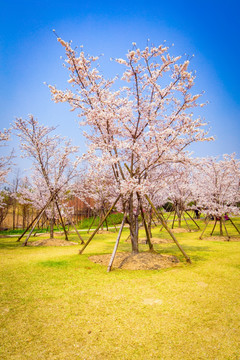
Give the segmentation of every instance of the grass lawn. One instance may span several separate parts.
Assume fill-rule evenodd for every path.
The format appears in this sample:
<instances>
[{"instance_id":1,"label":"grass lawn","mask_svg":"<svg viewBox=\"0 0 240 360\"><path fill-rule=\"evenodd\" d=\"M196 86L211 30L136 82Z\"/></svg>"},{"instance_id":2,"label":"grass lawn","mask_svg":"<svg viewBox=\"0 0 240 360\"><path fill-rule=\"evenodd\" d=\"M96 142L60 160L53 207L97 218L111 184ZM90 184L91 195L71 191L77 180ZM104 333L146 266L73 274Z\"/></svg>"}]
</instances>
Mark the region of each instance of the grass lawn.
<instances>
[{"instance_id":1,"label":"grass lawn","mask_svg":"<svg viewBox=\"0 0 240 360\"><path fill-rule=\"evenodd\" d=\"M75 360L106 360L157 359L172 360L176 359L193 360L197 359L240 360L240 242L198 240L201 231L189 233L179 233L175 234L194 264L188 266L174 243L154 245L158 252L175 255L181 260L181 264L175 267L159 271L155 270L133 271L116 269L109 273L106 272L106 267L89 262L88 255L111 253L117 233L100 234L95 237L82 255L78 255L79 246L59 247L21 247L14 237L0 239L0 285L1 289L0 328L0 360L20 359ZM124 241L128 235L128 230L124 229L119 251L130 251L130 245ZM168 237L167 232L160 232L157 228L153 230L153 237ZM78 241L77 235L70 235L70 240ZM147 251L147 245L141 245L141 251ZM85 233L80 233L86 240L89 235ZM230 229L230 233L236 234L236 230Z\"/></svg>"}]
</instances>

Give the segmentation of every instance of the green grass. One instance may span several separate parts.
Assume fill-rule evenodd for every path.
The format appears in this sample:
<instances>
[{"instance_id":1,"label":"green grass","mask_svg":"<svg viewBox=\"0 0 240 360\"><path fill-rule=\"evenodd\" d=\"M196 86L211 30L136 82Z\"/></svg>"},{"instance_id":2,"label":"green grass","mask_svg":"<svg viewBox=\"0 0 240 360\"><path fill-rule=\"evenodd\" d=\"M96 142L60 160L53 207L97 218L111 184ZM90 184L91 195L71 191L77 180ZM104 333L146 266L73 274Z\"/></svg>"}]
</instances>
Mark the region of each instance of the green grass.
<instances>
[{"instance_id":1,"label":"green grass","mask_svg":"<svg viewBox=\"0 0 240 360\"><path fill-rule=\"evenodd\" d=\"M0 279L1 293L0 360L48 359L57 360L71 359L86 360L159 359L170 360L182 359L187 360L203 359L226 360L240 360L240 242L207 241L199 239L200 232L175 234L194 263L188 266L174 244L160 244L155 247L158 252L176 255L182 261L180 266L159 271L141 271L117 270L107 273L105 267L90 262L88 257L93 254L100 254L112 252L117 233L97 235L82 255L78 255L79 246L65 247L21 247L15 238L0 239ZM119 251L130 251L130 245L124 241L128 235L128 230L124 229ZM153 237L169 237L165 232L160 232L156 227L153 231ZM77 235L71 234L69 239L77 241ZM141 251L147 251L147 245L141 245ZM84 240L88 238L89 234L83 233ZM236 234L235 230L231 229L232 234Z\"/></svg>"}]
</instances>

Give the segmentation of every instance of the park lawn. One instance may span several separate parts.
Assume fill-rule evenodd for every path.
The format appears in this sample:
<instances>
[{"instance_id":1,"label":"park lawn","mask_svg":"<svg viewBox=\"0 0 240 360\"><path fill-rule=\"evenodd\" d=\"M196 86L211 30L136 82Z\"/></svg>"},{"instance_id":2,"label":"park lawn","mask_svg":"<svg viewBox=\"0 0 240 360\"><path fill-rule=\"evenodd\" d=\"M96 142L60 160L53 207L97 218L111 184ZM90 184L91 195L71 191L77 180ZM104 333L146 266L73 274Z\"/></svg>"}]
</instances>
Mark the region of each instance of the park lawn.
<instances>
[{"instance_id":1,"label":"park lawn","mask_svg":"<svg viewBox=\"0 0 240 360\"><path fill-rule=\"evenodd\" d=\"M169 269L136 271L115 269L107 274L106 267L90 262L88 256L95 254L102 254L112 252L117 233L100 234L95 237L82 255L78 255L79 245L66 247L21 247L15 238L0 238L0 284L1 288L0 331L0 360L46 359L57 360L71 359L86 360L175 359L193 360L197 359L240 360L240 242L231 242L199 240L200 231L196 232L175 234L192 260L192 265L187 265L174 243L155 245L155 249L160 252L177 256L181 261L180 265ZM118 251L130 251L130 245L124 241L129 234L126 228ZM157 228L153 230L153 237L168 237L165 231L161 232ZM147 251L147 245L141 245L141 251ZM70 240L77 240L77 235L71 235ZM90 236L83 232L83 236L86 240ZM235 230L231 229L232 233L236 234Z\"/></svg>"}]
</instances>

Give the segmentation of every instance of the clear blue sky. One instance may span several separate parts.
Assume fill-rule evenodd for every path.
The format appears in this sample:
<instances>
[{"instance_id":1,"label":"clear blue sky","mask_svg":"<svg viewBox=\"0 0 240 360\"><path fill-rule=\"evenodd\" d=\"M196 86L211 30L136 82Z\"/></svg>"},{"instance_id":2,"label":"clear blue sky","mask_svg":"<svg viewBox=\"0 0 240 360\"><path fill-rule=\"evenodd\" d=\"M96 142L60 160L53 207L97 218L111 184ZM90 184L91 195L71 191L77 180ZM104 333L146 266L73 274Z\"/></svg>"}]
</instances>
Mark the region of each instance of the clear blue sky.
<instances>
[{"instance_id":1,"label":"clear blue sky","mask_svg":"<svg viewBox=\"0 0 240 360\"><path fill-rule=\"evenodd\" d=\"M36 116L41 123L58 126L58 133L72 138L74 143L84 149L83 141L76 120L76 114L69 111L67 104L55 104L51 101L48 89L44 82L55 85L62 89L67 87L66 81L68 74L63 68L60 56L64 55L63 49L52 32L53 28L65 40L73 40L73 45L84 45L85 51L93 55L104 54L103 71L105 75L111 77L119 68L109 61L109 57L123 57L134 41L142 48L149 38L156 46L166 40L169 45L174 44L173 53L195 55L190 67L197 71L196 92L205 90L204 100L211 102L201 113L211 127L211 134L217 136L214 143L201 143L193 147L197 156L214 156L219 154L236 152L238 157L240 156L239 138L240 134L240 69L239 65L240 53L240 2L236 0L170 1L106 1L81 1L32 0L10 1L0 0L0 113L1 129L8 127L15 117L25 117L30 113Z\"/></svg>"}]
</instances>

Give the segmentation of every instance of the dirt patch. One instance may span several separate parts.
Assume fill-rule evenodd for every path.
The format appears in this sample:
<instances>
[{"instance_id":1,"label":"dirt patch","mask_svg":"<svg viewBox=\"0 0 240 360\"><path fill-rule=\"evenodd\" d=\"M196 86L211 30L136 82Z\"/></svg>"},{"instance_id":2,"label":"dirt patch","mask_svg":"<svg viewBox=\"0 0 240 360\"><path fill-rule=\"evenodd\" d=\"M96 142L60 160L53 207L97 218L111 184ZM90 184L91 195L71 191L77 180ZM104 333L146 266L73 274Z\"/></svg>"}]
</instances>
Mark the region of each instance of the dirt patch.
<instances>
[{"instance_id":1,"label":"dirt patch","mask_svg":"<svg viewBox=\"0 0 240 360\"><path fill-rule=\"evenodd\" d=\"M111 231L103 230L98 230L97 234L111 234Z\"/></svg>"},{"instance_id":2,"label":"dirt patch","mask_svg":"<svg viewBox=\"0 0 240 360\"><path fill-rule=\"evenodd\" d=\"M156 270L170 267L175 266L180 262L176 257L171 255L159 254L147 252L143 252L138 254L126 253L117 253L114 260L113 268L118 268L130 270ZM103 255L99 255L89 256L89 260L95 263L103 265L108 266L112 254L105 254Z\"/></svg>"},{"instance_id":3,"label":"dirt patch","mask_svg":"<svg viewBox=\"0 0 240 360\"><path fill-rule=\"evenodd\" d=\"M151 239L151 243L154 244L162 244L160 243L164 244L171 243L174 241L171 239L167 239L154 237L152 238ZM140 238L139 241L140 244L147 244L147 239L145 238ZM130 240L129 241L130 243Z\"/></svg>"},{"instance_id":4,"label":"dirt patch","mask_svg":"<svg viewBox=\"0 0 240 360\"><path fill-rule=\"evenodd\" d=\"M224 236L211 236L209 237L203 237L202 241L203 240L212 241L223 241L238 242L240 241L240 237L230 237L230 240L228 237Z\"/></svg>"},{"instance_id":5,"label":"dirt patch","mask_svg":"<svg viewBox=\"0 0 240 360\"><path fill-rule=\"evenodd\" d=\"M173 229L169 229L174 233L184 233L189 232L189 230L182 228L175 228Z\"/></svg>"},{"instance_id":6,"label":"dirt patch","mask_svg":"<svg viewBox=\"0 0 240 360\"><path fill-rule=\"evenodd\" d=\"M28 245L31 246L69 246L78 245L78 243L74 242L72 242L60 239L55 238L53 239L45 239L32 242L28 242Z\"/></svg>"}]
</instances>

